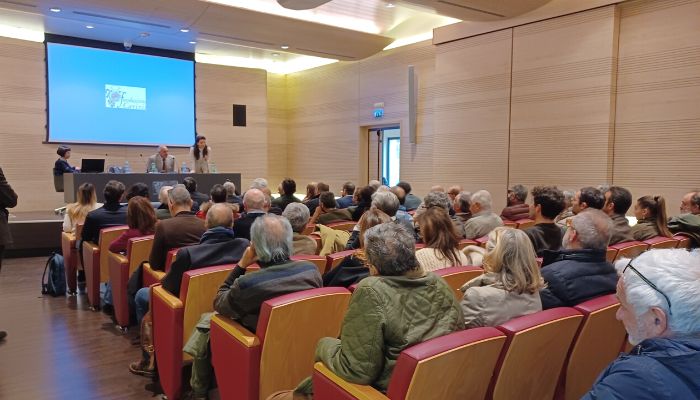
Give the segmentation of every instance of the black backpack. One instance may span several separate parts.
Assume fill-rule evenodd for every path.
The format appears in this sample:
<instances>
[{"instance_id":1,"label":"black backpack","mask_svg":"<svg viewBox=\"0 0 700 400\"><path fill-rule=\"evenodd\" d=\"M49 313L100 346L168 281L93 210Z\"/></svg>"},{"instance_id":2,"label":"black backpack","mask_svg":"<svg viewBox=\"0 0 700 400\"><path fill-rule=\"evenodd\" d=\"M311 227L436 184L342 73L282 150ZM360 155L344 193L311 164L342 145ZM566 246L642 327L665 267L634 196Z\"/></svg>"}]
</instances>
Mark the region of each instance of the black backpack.
<instances>
[{"instance_id":1,"label":"black backpack","mask_svg":"<svg viewBox=\"0 0 700 400\"><path fill-rule=\"evenodd\" d=\"M44 272L42 276L42 294L48 294L54 297L66 295L66 283L64 267L64 259L61 254L54 252L47 261ZM47 270L48 272L48 280L47 277Z\"/></svg>"}]
</instances>

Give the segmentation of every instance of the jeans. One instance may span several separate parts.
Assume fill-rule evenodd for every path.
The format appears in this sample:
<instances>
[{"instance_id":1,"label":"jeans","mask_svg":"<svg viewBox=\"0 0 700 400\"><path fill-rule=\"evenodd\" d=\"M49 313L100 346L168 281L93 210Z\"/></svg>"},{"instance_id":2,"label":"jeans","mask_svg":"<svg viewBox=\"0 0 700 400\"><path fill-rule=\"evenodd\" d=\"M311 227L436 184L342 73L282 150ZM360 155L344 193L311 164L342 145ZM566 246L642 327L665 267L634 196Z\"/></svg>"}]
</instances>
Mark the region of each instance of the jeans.
<instances>
[{"instance_id":1,"label":"jeans","mask_svg":"<svg viewBox=\"0 0 700 400\"><path fill-rule=\"evenodd\" d=\"M146 287L138 290L135 296L135 304L137 320L139 327L145 314L149 311L150 295L150 291L148 287Z\"/></svg>"}]
</instances>

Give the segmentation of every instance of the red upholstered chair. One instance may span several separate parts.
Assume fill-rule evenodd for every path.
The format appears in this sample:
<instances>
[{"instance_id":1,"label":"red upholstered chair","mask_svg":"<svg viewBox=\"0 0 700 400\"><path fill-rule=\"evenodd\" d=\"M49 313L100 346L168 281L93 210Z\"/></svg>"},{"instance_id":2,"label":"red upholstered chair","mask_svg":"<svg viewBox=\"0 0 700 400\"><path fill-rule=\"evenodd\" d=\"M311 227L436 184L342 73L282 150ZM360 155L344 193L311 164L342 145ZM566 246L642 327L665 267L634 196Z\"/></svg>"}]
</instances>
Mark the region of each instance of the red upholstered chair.
<instances>
[{"instance_id":1,"label":"red upholstered chair","mask_svg":"<svg viewBox=\"0 0 700 400\"><path fill-rule=\"evenodd\" d=\"M677 248L679 240L675 238L670 238L662 236L658 236L645 240L642 242L648 245L648 249L664 249Z\"/></svg>"},{"instance_id":2,"label":"red upholstered chair","mask_svg":"<svg viewBox=\"0 0 700 400\"><path fill-rule=\"evenodd\" d=\"M339 221L331 223L327 225L329 228L351 232L357 224L357 222L353 221Z\"/></svg>"},{"instance_id":3,"label":"red upholstered chair","mask_svg":"<svg viewBox=\"0 0 700 400\"><path fill-rule=\"evenodd\" d=\"M451 267L432 271L437 275L442 277L452 289L457 300L460 301L464 294L459 290L462 285L474 278L483 274L484 270L482 268L473 266L459 266L455 267Z\"/></svg>"},{"instance_id":4,"label":"red upholstered chair","mask_svg":"<svg viewBox=\"0 0 700 400\"><path fill-rule=\"evenodd\" d=\"M496 400L516 399L521 400L553 399L559 377L568 351L584 315L572 308L554 308L514 319L496 327L507 335L507 341L495 370L489 391L489 398Z\"/></svg>"},{"instance_id":5,"label":"red upholstered chair","mask_svg":"<svg viewBox=\"0 0 700 400\"><path fill-rule=\"evenodd\" d=\"M589 391L598 376L618 355L622 344L625 340L626 332L622 323L616 319L615 315L619 307L619 302L615 295L606 295L585 302L573 307L584 315L583 320L569 353L568 359L563 369L556 399L561 400L570 400L579 399Z\"/></svg>"},{"instance_id":6,"label":"red upholstered chair","mask_svg":"<svg viewBox=\"0 0 700 400\"><path fill-rule=\"evenodd\" d=\"M517 222L509 220L507 220L503 219L503 224L505 227L516 228L517 228Z\"/></svg>"},{"instance_id":7,"label":"red upholstered chair","mask_svg":"<svg viewBox=\"0 0 700 400\"><path fill-rule=\"evenodd\" d=\"M109 266L109 280L112 286L114 314L118 326L122 328L127 328L130 320L127 292L127 284L130 277L142 262L148 260L153 243L153 235L150 235L141 237L128 239L127 250L128 257L124 255L110 252L108 264Z\"/></svg>"},{"instance_id":8,"label":"red upholstered chair","mask_svg":"<svg viewBox=\"0 0 700 400\"><path fill-rule=\"evenodd\" d=\"M307 224L305 228L302 232L301 234L304 235L309 235L315 231L315 224Z\"/></svg>"},{"instance_id":9,"label":"red upholstered chair","mask_svg":"<svg viewBox=\"0 0 700 400\"><path fill-rule=\"evenodd\" d=\"M62 232L61 237L61 247L64 260L64 266L67 289L72 293L76 293L77 289L77 272L79 261L79 255L77 247L76 249L76 244L80 239L80 235L82 231L83 224L77 224L75 233L70 233Z\"/></svg>"},{"instance_id":10,"label":"red upholstered chair","mask_svg":"<svg viewBox=\"0 0 700 400\"><path fill-rule=\"evenodd\" d=\"M400 400L446 399L481 399L485 397L492 374L506 339L502 332L494 328L485 327L461 331L432 339L405 349L400 355L395 366L388 388L386 396L370 386L353 384L343 380L328 369L324 364L319 362L314 366L313 383L315 400L383 399Z\"/></svg>"},{"instance_id":11,"label":"red upholstered chair","mask_svg":"<svg viewBox=\"0 0 700 400\"><path fill-rule=\"evenodd\" d=\"M415 245L415 249L418 250L426 247L426 244L424 243L416 243Z\"/></svg>"},{"instance_id":12,"label":"red upholstered chair","mask_svg":"<svg viewBox=\"0 0 700 400\"><path fill-rule=\"evenodd\" d=\"M521 219L516 221L515 221L517 229L525 230L535 225L535 221L531 219Z\"/></svg>"},{"instance_id":13,"label":"red upholstered chair","mask_svg":"<svg viewBox=\"0 0 700 400\"><path fill-rule=\"evenodd\" d=\"M470 245L480 246L479 245L479 243L477 241L469 239L461 239L458 244L458 248L461 250Z\"/></svg>"},{"instance_id":14,"label":"red upholstered chair","mask_svg":"<svg viewBox=\"0 0 700 400\"><path fill-rule=\"evenodd\" d=\"M356 288L359 283L360 282L353 284L348 287L348 289L351 293L355 293L354 292Z\"/></svg>"},{"instance_id":15,"label":"red upholstered chair","mask_svg":"<svg viewBox=\"0 0 700 400\"><path fill-rule=\"evenodd\" d=\"M691 240L689 237L682 234L676 234L675 236L674 234L674 239L678 239L678 243L677 248L681 248L686 249L690 248L691 244Z\"/></svg>"},{"instance_id":16,"label":"red upholstered chair","mask_svg":"<svg viewBox=\"0 0 700 400\"><path fill-rule=\"evenodd\" d=\"M487 235L480 237L474 240L477 242L480 247L484 247L485 248L488 241L488 233Z\"/></svg>"},{"instance_id":17,"label":"red upholstered chair","mask_svg":"<svg viewBox=\"0 0 700 400\"><path fill-rule=\"evenodd\" d=\"M290 257L291 260L300 261L308 261L314 264L318 269L320 274L323 275L326 270L326 265L327 261L325 256L313 255L296 255Z\"/></svg>"},{"instance_id":18,"label":"red upholstered chair","mask_svg":"<svg viewBox=\"0 0 700 400\"><path fill-rule=\"evenodd\" d=\"M608 247L606 253L606 259L608 262L613 263L614 262L616 258L618 253L618 249L610 247Z\"/></svg>"},{"instance_id":19,"label":"red upholstered chair","mask_svg":"<svg viewBox=\"0 0 700 400\"><path fill-rule=\"evenodd\" d=\"M181 396L182 374L182 367L187 362L191 362L191 357L182 351L184 344L189 338L193 330L203 313L213 311L213 301L220 286L233 268L233 264L195 269L184 273L179 298L166 291L161 285L155 285L151 287L151 306L153 325L153 335L159 379L164 392L169 399L176 400Z\"/></svg>"},{"instance_id":20,"label":"red upholstered chair","mask_svg":"<svg viewBox=\"0 0 700 400\"><path fill-rule=\"evenodd\" d=\"M354 254L356 250L346 250L336 253L330 254L326 256L327 263L326 264L326 272L330 271L335 268L348 256Z\"/></svg>"},{"instance_id":21,"label":"red upholstered chair","mask_svg":"<svg viewBox=\"0 0 700 400\"><path fill-rule=\"evenodd\" d=\"M342 322L350 299L350 292L343 288L318 288L285 295L263 302L255 334L249 331L237 322L225 317L217 315L212 319L210 335L213 365L222 399L241 399L252 400L265 399L276 391L293 388L303 379L312 374L315 350L319 339L323 337L339 337Z\"/></svg>"},{"instance_id":22,"label":"red upholstered chair","mask_svg":"<svg viewBox=\"0 0 700 400\"><path fill-rule=\"evenodd\" d=\"M634 258L643 252L648 249L649 245L645 243L637 241L631 241L627 242L624 242L609 246L610 248L617 249L617 254L615 260L622 258Z\"/></svg>"},{"instance_id":23,"label":"red upholstered chair","mask_svg":"<svg viewBox=\"0 0 700 400\"><path fill-rule=\"evenodd\" d=\"M166 257L166 263L164 267L164 271L156 270L153 269L148 262L144 263L142 274L143 287L148 287L152 285L160 283L163 278L170 269L171 265L175 261L177 252L179 248L169 250Z\"/></svg>"},{"instance_id":24,"label":"red upholstered chair","mask_svg":"<svg viewBox=\"0 0 700 400\"><path fill-rule=\"evenodd\" d=\"M109 277L108 267L109 245L129 228L126 226L116 226L107 228L101 229L98 244L94 244L90 242L83 242L82 251L86 280L86 287L88 302L91 308L96 310L100 308L100 283L107 282Z\"/></svg>"}]
</instances>

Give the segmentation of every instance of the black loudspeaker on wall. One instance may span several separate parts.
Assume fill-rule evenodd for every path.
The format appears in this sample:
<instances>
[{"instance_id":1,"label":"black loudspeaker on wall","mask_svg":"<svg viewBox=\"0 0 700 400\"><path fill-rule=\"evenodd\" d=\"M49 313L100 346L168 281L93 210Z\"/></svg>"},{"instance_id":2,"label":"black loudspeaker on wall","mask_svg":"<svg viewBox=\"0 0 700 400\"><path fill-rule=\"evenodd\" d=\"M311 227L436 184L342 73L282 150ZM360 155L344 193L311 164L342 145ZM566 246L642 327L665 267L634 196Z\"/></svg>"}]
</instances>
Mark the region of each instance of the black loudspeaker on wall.
<instances>
[{"instance_id":1,"label":"black loudspeaker on wall","mask_svg":"<svg viewBox=\"0 0 700 400\"><path fill-rule=\"evenodd\" d=\"M246 105L233 104L233 126L237 126L244 127L246 126Z\"/></svg>"}]
</instances>

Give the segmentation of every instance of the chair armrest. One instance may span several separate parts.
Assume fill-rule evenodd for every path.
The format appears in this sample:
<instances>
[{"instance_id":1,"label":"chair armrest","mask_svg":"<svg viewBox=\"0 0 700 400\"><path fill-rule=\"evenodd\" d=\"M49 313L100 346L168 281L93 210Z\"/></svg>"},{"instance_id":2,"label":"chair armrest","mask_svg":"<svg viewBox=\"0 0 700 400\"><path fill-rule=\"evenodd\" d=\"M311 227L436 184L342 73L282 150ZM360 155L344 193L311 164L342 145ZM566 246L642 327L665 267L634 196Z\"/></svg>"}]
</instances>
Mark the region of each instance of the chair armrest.
<instances>
[{"instance_id":1,"label":"chair armrest","mask_svg":"<svg viewBox=\"0 0 700 400\"><path fill-rule=\"evenodd\" d=\"M314 366L314 371L312 376L314 392L314 399L321 400L333 399L334 400L348 400L352 399L365 400L389 400L386 396L371 386L354 384L348 382L339 377L331 371L321 362L317 362Z\"/></svg>"},{"instance_id":2,"label":"chair armrest","mask_svg":"<svg viewBox=\"0 0 700 400\"><path fill-rule=\"evenodd\" d=\"M142 279L144 287L148 287L152 285L160 283L166 274L166 272L161 271L153 270L147 261L143 266L143 274Z\"/></svg>"},{"instance_id":3,"label":"chair armrest","mask_svg":"<svg viewBox=\"0 0 700 400\"><path fill-rule=\"evenodd\" d=\"M217 314L211 320L210 338L212 361L220 391L221 398L232 398L252 400L259 398L260 374L260 364L262 347L257 337L237 322Z\"/></svg>"}]
</instances>

